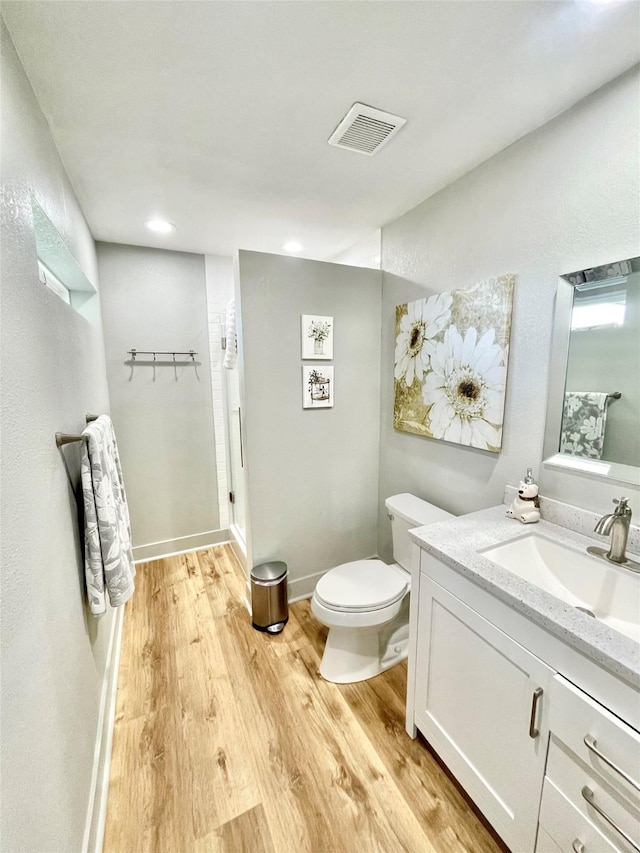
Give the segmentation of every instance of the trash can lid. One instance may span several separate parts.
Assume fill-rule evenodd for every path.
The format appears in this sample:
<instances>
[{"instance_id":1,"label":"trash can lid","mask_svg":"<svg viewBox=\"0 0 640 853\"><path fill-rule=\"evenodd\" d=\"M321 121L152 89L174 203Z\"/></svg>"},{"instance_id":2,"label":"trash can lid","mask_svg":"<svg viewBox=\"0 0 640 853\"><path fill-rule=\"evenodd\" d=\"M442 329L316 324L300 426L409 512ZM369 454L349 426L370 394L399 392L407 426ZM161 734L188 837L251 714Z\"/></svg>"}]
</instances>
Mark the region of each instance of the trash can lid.
<instances>
[{"instance_id":1,"label":"trash can lid","mask_svg":"<svg viewBox=\"0 0 640 853\"><path fill-rule=\"evenodd\" d=\"M251 571L251 578L257 580L266 581L273 580L277 580L286 575L287 571L287 563L280 561L273 561L257 565Z\"/></svg>"}]
</instances>

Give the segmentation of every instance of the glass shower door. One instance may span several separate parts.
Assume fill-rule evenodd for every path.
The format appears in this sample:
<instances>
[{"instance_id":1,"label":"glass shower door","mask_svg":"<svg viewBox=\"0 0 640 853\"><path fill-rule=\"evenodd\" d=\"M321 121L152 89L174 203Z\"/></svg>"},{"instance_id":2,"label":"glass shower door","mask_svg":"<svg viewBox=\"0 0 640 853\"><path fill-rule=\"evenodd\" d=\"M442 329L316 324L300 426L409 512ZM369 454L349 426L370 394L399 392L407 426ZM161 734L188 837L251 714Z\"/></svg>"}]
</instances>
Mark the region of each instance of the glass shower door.
<instances>
[{"instance_id":1,"label":"glass shower door","mask_svg":"<svg viewBox=\"0 0 640 853\"><path fill-rule=\"evenodd\" d=\"M246 541L245 500L244 481L244 464L242 438L242 413L240 403L239 374L238 367L236 366L226 372L226 380L229 427L229 460L230 482L230 520L234 533L244 548Z\"/></svg>"}]
</instances>

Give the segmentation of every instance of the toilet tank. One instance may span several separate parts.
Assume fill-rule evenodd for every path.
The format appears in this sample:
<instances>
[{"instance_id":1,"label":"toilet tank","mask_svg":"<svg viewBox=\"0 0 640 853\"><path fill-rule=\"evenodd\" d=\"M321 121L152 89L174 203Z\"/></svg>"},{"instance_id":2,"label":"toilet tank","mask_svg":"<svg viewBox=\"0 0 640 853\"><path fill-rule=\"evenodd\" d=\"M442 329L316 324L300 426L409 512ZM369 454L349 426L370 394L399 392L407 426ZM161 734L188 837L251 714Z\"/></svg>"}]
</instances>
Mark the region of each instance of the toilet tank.
<instances>
[{"instance_id":1,"label":"toilet tank","mask_svg":"<svg viewBox=\"0 0 640 853\"><path fill-rule=\"evenodd\" d=\"M412 543L408 534L409 530L424 525L453 518L452 514L411 494L404 493L389 497L385 500L385 505L392 523L393 553L394 561L410 572Z\"/></svg>"}]
</instances>

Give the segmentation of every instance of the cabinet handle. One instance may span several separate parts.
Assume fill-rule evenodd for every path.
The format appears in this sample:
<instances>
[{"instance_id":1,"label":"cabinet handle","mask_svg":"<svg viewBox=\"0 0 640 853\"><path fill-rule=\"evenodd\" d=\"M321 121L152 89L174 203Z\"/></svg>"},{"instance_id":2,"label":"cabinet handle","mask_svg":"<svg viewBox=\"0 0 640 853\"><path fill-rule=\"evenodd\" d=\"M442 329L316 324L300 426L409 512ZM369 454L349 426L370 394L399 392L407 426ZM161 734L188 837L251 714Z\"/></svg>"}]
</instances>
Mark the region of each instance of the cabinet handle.
<instances>
[{"instance_id":1,"label":"cabinet handle","mask_svg":"<svg viewBox=\"0 0 640 853\"><path fill-rule=\"evenodd\" d=\"M640 784L630 776L597 748L596 740L589 734L584 737L583 741L587 748L606 764L616 772L627 782L638 791L640 791Z\"/></svg>"},{"instance_id":2,"label":"cabinet handle","mask_svg":"<svg viewBox=\"0 0 640 853\"><path fill-rule=\"evenodd\" d=\"M539 730L536 726L537 713L539 701L543 694L543 689L539 687L534 690L532 700L531 712L529 730L529 734L530 738L535 739L540 734Z\"/></svg>"},{"instance_id":3,"label":"cabinet handle","mask_svg":"<svg viewBox=\"0 0 640 853\"><path fill-rule=\"evenodd\" d=\"M640 848L630 836L610 817L607 814L595 801L593 791L585 785L581 792L584 799L634 850L640 852Z\"/></svg>"},{"instance_id":4,"label":"cabinet handle","mask_svg":"<svg viewBox=\"0 0 640 853\"><path fill-rule=\"evenodd\" d=\"M584 845L579 838L575 838L572 844L572 849L577 853L584 853L585 849Z\"/></svg>"}]
</instances>

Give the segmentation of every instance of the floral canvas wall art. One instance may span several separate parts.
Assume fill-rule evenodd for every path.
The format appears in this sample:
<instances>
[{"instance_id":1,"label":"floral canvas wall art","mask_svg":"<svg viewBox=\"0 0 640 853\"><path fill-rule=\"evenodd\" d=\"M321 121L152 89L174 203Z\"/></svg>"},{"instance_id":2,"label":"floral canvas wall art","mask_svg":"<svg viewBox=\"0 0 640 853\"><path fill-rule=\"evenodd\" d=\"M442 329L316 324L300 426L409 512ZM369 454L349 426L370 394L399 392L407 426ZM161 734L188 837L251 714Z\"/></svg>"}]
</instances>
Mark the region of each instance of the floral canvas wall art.
<instances>
[{"instance_id":1,"label":"floral canvas wall art","mask_svg":"<svg viewBox=\"0 0 640 853\"><path fill-rule=\"evenodd\" d=\"M303 365L302 370L302 380L303 408L325 408L333 406L334 392L334 366L324 366L320 367Z\"/></svg>"},{"instance_id":2,"label":"floral canvas wall art","mask_svg":"<svg viewBox=\"0 0 640 853\"><path fill-rule=\"evenodd\" d=\"M302 323L301 334L303 359L320 359L329 360L333 358L333 317L310 315L302 315Z\"/></svg>"},{"instance_id":3,"label":"floral canvas wall art","mask_svg":"<svg viewBox=\"0 0 640 853\"><path fill-rule=\"evenodd\" d=\"M396 307L394 425L398 430L496 452L501 448L514 281L515 275L506 275L477 284L469 289L445 292Z\"/></svg>"}]
</instances>

